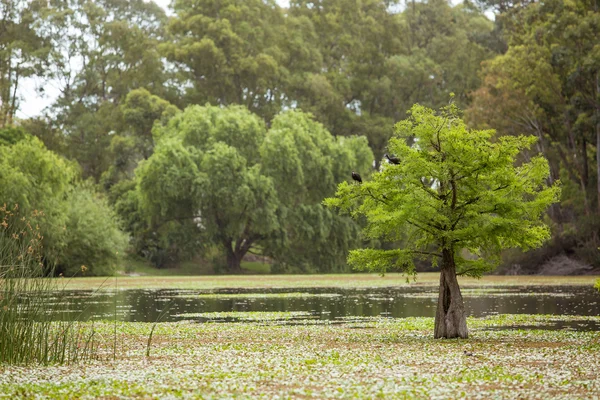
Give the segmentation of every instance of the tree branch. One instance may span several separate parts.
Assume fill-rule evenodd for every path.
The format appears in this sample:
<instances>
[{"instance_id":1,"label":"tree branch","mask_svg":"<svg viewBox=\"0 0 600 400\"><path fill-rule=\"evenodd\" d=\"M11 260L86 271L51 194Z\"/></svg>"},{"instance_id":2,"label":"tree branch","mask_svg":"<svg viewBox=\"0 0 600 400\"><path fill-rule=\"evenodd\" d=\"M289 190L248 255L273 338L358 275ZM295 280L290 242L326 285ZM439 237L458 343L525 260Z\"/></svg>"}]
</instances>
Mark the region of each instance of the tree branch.
<instances>
[{"instance_id":1,"label":"tree branch","mask_svg":"<svg viewBox=\"0 0 600 400\"><path fill-rule=\"evenodd\" d=\"M422 251L414 250L409 250L409 252L414 253L422 254L426 255L430 255L442 258L442 254L437 253L433 252Z\"/></svg>"}]
</instances>

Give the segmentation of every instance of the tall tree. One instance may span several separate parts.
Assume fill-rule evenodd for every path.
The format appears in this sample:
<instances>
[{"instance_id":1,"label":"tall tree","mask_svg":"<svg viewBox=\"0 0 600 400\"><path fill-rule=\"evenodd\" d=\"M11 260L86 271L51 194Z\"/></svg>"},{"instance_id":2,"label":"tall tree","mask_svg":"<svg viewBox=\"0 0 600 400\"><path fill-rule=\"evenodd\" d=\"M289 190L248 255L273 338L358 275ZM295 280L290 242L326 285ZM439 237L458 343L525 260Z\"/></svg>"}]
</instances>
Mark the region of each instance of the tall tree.
<instances>
[{"instance_id":1,"label":"tall tree","mask_svg":"<svg viewBox=\"0 0 600 400\"><path fill-rule=\"evenodd\" d=\"M381 159L394 122L405 117L404 111L416 102L435 107L442 105L450 92L457 93L459 103L467 104L469 92L479 85L477 73L481 61L491 56L493 47L489 38L493 31L493 23L469 4L452 7L444 1L413 2L401 12L395 14L390 8L395 2L379 0L358 1L352 0L333 0L321 1L295 0L290 2L290 15L308 18L313 24L318 39L317 44L323 60L322 68L316 73L309 74L293 89L299 107L316 115L334 135L366 135L377 159Z\"/></svg>"},{"instance_id":2,"label":"tall tree","mask_svg":"<svg viewBox=\"0 0 600 400\"><path fill-rule=\"evenodd\" d=\"M47 2L42 0L1 0L0 5L0 128L12 125L15 114L19 106L19 88L23 81L32 77L47 77L50 63L50 55L53 49L51 41L43 29L45 20L48 13Z\"/></svg>"},{"instance_id":3,"label":"tall tree","mask_svg":"<svg viewBox=\"0 0 600 400\"><path fill-rule=\"evenodd\" d=\"M434 337L468 337L464 306L456 275L478 276L496 266L501 249L512 247L535 248L550 236L549 228L540 220L547 206L558 200L559 186L546 186L546 179L549 173L547 161L541 156L533 157L529 162L515 165L517 156L536 142L533 136L504 136L492 141L494 131L469 130L460 117L458 109L453 105L443 108L439 116L431 109L416 105L410 111L411 118L396 124L396 134L387 146L400 158L400 163L387 165L369 181L359 184L341 183L335 198L326 199L326 204L349 212L356 217L364 216L368 222L364 232L367 237L394 241L403 240L404 248L389 250L369 249L355 250L350 253L349 262L357 268L384 272L392 266L402 267L409 274L415 274L414 258L427 258L440 265L441 273Z\"/></svg>"},{"instance_id":4,"label":"tall tree","mask_svg":"<svg viewBox=\"0 0 600 400\"><path fill-rule=\"evenodd\" d=\"M277 197L271 179L261 173L259 164L259 149L265 137L265 125L259 118L240 106L233 106L228 108L191 106L176 116L162 129L157 132L158 142L154 154L146 161L142 163L136 173L144 207L154 219L157 226L174 220L193 222L200 245L210 243L218 245L226 256L228 272L239 272L242 258L252 246L266 239L275 232L278 226L277 211Z\"/></svg>"},{"instance_id":5,"label":"tall tree","mask_svg":"<svg viewBox=\"0 0 600 400\"><path fill-rule=\"evenodd\" d=\"M153 94L168 98L175 97L167 87L168 78L157 46L165 37L164 25L166 20L165 11L153 2L116 0L61 0L54 3L60 12L55 12L53 40L60 54L60 58L54 68L60 95L52 107L52 113L56 115L54 123L61 128L67 139L68 156L78 161L81 165L85 176L98 179L111 163L109 148L113 134L121 132L125 122L119 106L131 90L143 87Z\"/></svg>"},{"instance_id":6,"label":"tall tree","mask_svg":"<svg viewBox=\"0 0 600 400\"><path fill-rule=\"evenodd\" d=\"M600 34L600 14L597 2L582 1L568 2L550 0L542 3L523 4L506 12L502 18L511 21L510 29L506 29L509 47L506 53L486 63L484 69L484 85L474 93L473 105L468 114L470 121L480 126L493 125L503 134L526 132L539 136L538 149L548 157L551 167L551 180L562 178L565 185L563 203L552 214L553 219L564 227L565 232L582 232L577 242L592 242L584 245L596 249L600 233L597 216L600 212L600 181L594 184L592 178L600 176L600 163L592 168L594 149L597 156L600 145L600 108L598 78L600 67L600 49L597 38ZM568 229L574 224L578 226L578 230ZM594 256L585 261L597 262Z\"/></svg>"},{"instance_id":7,"label":"tall tree","mask_svg":"<svg viewBox=\"0 0 600 400\"><path fill-rule=\"evenodd\" d=\"M283 12L274 0L228 0L224 1L200 0L176 0L173 5L176 16L170 19L168 29L173 38L170 42L162 44L162 49L167 58L178 66L185 79L187 89L185 98L188 104L204 104L223 105L238 104L243 105L269 121L280 109L285 96L284 85L288 72L283 66L284 54L279 44L285 36L285 21Z\"/></svg>"}]
</instances>

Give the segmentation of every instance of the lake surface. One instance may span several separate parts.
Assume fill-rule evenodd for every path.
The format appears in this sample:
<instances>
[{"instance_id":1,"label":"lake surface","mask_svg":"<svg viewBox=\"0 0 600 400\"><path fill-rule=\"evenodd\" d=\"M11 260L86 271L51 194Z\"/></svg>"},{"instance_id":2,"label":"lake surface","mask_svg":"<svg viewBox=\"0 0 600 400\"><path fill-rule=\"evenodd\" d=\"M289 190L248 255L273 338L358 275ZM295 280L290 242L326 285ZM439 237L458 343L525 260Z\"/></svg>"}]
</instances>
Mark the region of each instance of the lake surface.
<instances>
[{"instance_id":1,"label":"lake surface","mask_svg":"<svg viewBox=\"0 0 600 400\"><path fill-rule=\"evenodd\" d=\"M189 320L200 322L233 322L247 319L238 317L246 313L253 316L254 321L264 321L261 315L271 320L277 320L277 314L288 313L285 321L299 323L308 320L326 320L339 323L361 317L434 317L437 300L437 287L398 287L393 288L343 289L318 288L313 289L227 290L123 290L114 292L74 291L66 291L50 299L57 307L57 319L69 315L81 320L94 319L114 319L135 322L167 322ZM495 314L538 314L592 316L600 316L600 294L594 288L577 286L510 287L462 288L462 291L468 316L480 317ZM565 327L583 330L600 330L598 322L583 323L579 321L576 326Z\"/></svg>"}]
</instances>

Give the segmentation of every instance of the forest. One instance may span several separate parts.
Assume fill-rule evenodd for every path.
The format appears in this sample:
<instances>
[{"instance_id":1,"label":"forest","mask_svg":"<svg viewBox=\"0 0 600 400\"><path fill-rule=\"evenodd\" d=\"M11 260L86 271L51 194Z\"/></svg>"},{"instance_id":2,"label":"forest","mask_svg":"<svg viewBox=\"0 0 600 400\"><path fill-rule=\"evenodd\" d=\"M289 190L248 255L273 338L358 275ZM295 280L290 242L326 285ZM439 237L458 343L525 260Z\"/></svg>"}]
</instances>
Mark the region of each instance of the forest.
<instances>
[{"instance_id":1,"label":"forest","mask_svg":"<svg viewBox=\"0 0 600 400\"><path fill-rule=\"evenodd\" d=\"M167 11L149 0L0 0L0 203L37 224L43 243L43 261L64 275L112 275L123 257L143 260L160 269L174 268L189 260L210 264L217 273L239 273L244 259L267 259L272 273L349 272L348 251L367 246L388 250L402 248L402 241L380 241L360 235L364 224L323 205L323 200L334 195L339 182L352 182L352 170L366 179L388 162L388 144L397 122L405 119L414 103L437 110L451 103L457 106L470 129L495 130L495 141L504 136L534 136L538 141L520 157L523 164L544 155L549 165L548 186L561 182L561 198L543 216L552 236L537 251L503 250L498 271L507 274L559 273L580 275L600 266L600 16L598 0L545 1L467 0L455 5L443 0L414 1L374 0L291 0L286 8L274 0L174 0ZM38 97L58 93L41 115L25 116L19 113L28 101L20 89L34 81ZM417 262L417 270L428 270L432 266Z\"/></svg>"}]
</instances>

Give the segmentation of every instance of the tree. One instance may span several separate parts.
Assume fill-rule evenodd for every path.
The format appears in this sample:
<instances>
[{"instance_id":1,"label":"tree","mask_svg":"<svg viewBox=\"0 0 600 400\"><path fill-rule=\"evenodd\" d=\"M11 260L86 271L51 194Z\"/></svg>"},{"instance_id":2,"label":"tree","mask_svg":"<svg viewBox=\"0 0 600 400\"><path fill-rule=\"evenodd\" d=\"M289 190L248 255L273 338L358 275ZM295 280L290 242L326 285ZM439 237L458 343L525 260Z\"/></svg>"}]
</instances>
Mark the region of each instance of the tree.
<instances>
[{"instance_id":1,"label":"tree","mask_svg":"<svg viewBox=\"0 0 600 400\"><path fill-rule=\"evenodd\" d=\"M101 177L101 183L105 190L110 190L112 186L123 180L133 179L133 172L141 160L149 158L154 149L154 140L152 134L152 130L155 123L165 123L180 110L167 101L151 93L145 89L133 89L127 96L125 100L118 108L124 120L119 133L112 136L108 152L112 163Z\"/></svg>"},{"instance_id":2,"label":"tree","mask_svg":"<svg viewBox=\"0 0 600 400\"><path fill-rule=\"evenodd\" d=\"M547 206L558 200L559 188L557 184L547 187L548 163L542 156L534 156L530 161L515 165L518 155L536 141L535 137L515 136L494 137L494 130L469 130L460 117L458 107L452 105L442 108L439 116L431 109L416 104L410 111L410 118L397 124L394 137L389 142L389 150L401 160L399 165L385 165L382 171L373 175L373 179L362 184L340 183L336 197L326 199L325 204L350 212L355 217L364 216L368 222L364 232L367 237L404 242L404 248L389 250L363 249L350 252L349 261L356 268L385 272L390 266L401 266L407 274L415 274L414 258L430 258L441 267L439 294L434 336L448 338L468 336L464 307L457 276L464 275L478 277L494 268L498 261L500 250L512 247L535 248L550 236L549 228L540 220Z\"/></svg>"},{"instance_id":3,"label":"tree","mask_svg":"<svg viewBox=\"0 0 600 400\"><path fill-rule=\"evenodd\" d=\"M218 245L226 255L228 272L240 272L242 259L252 246L274 234L278 227L277 210L277 197L271 179L260 172L259 149L265 136L266 130L263 121L242 106L232 106L227 108L191 106L170 120L168 124L155 132L158 141L153 156L141 163L136 175L143 206L154 219L157 227L169 222L180 221L195 228L198 248L204 244L211 243Z\"/></svg>"},{"instance_id":4,"label":"tree","mask_svg":"<svg viewBox=\"0 0 600 400\"><path fill-rule=\"evenodd\" d=\"M274 0L225 0L216 2L211 0L177 0L173 5L176 16L169 20L168 30L174 39L162 45L161 49L168 59L178 66L187 88L185 98L189 104L199 104L228 105L235 104L244 105L253 112L268 120L281 110L288 70L281 65L286 56L279 45L285 34L285 19L282 10Z\"/></svg>"},{"instance_id":5,"label":"tree","mask_svg":"<svg viewBox=\"0 0 600 400\"><path fill-rule=\"evenodd\" d=\"M274 118L268 131L262 119L240 106L219 107L209 106L190 106L163 125L154 125L155 152L136 169L137 195L124 194L116 205L124 214L135 215L138 208L150 221L150 236L136 218L128 218L128 225L142 234L137 237L156 238L161 248L176 251L186 249L182 254L198 254L209 245L219 246L225 259L228 272L239 272L243 256L251 250L272 257L281 269L298 269L302 271L337 271L345 269L345 253L359 244L357 225L348 217L339 216L321 205L323 197L333 195L337 182L350 178L350 171L357 168L367 177L373 157L365 138L334 138L323 126L308 115L298 111L287 111ZM188 233L185 238L174 234L184 230ZM115 186L115 191L122 188L121 184Z\"/></svg>"},{"instance_id":6,"label":"tree","mask_svg":"<svg viewBox=\"0 0 600 400\"><path fill-rule=\"evenodd\" d=\"M263 172L272 179L278 196L281 213L281 240L268 242L267 253L277 261L275 269L298 269L303 272L328 272L343 271L347 269L346 256L348 250L360 246L359 226L347 216L339 216L332 210L325 208L321 203L323 198L334 194L337 182L350 179L350 171L357 170L367 177L372 169L373 156L365 137L334 137L308 114L296 111L288 111L277 116L273 121L261 148L261 167Z\"/></svg>"},{"instance_id":7,"label":"tree","mask_svg":"<svg viewBox=\"0 0 600 400\"><path fill-rule=\"evenodd\" d=\"M113 134L123 132L126 123L120 107L130 91L143 87L153 94L168 98L176 98L175 90L169 91L167 83L169 77L158 49L159 44L165 37L164 25L167 18L162 8L153 2L138 0L57 0L55 6L56 11L51 20L52 41L60 56L52 66L56 84L61 92L51 108L55 125L59 126L66 138L66 156L79 162L82 168L84 177L92 177L97 181L113 162L109 149Z\"/></svg>"},{"instance_id":8,"label":"tree","mask_svg":"<svg viewBox=\"0 0 600 400\"><path fill-rule=\"evenodd\" d=\"M549 247L550 255L561 252L574 253L585 262L598 265L597 249L600 238L600 182L593 183L600 174L600 163L593 167L600 146L600 47L597 39L600 34L600 15L597 2L581 0L570 2L550 0L545 2L520 3L500 16L504 22L510 21L505 30L509 46L506 53L484 63L482 87L474 92L472 105L467 114L470 123L477 127L495 126L501 134L527 133L538 136L537 148L549 159L552 180L561 179L564 185L563 196L560 204L552 208L551 217L557 224L554 246Z\"/></svg>"},{"instance_id":9,"label":"tree","mask_svg":"<svg viewBox=\"0 0 600 400\"><path fill-rule=\"evenodd\" d=\"M47 77L47 69L50 64L49 58L52 48L49 38L43 34L42 26L48 11L47 2L35 0L1 0L0 5L0 128L12 125L14 116L19 106L18 91L19 87L25 79L35 76L40 77Z\"/></svg>"},{"instance_id":10,"label":"tree","mask_svg":"<svg viewBox=\"0 0 600 400\"><path fill-rule=\"evenodd\" d=\"M102 197L93 191L91 186L78 182L78 170L75 164L47 150L37 138L26 135L21 140L9 145L0 145L0 201L11 209L15 204L23 215L35 215L42 236L43 256L45 262L55 267L57 273L62 272L71 275L80 270L82 264L88 268L88 275L102 275L112 273L119 253L123 251L127 243L127 237L120 231L118 221Z\"/></svg>"},{"instance_id":11,"label":"tree","mask_svg":"<svg viewBox=\"0 0 600 400\"><path fill-rule=\"evenodd\" d=\"M491 39L494 25L482 13L466 3L453 7L446 1L413 2L400 13L390 11L395 2L380 0L329 0L325 1L291 0L289 12L291 16L308 18L312 22L317 39L316 44L323 61L318 71L303 74L301 81L294 85L292 97L303 111L311 112L334 136L351 135L366 136L377 160L382 159L387 141L392 136L392 123L405 117L404 111L416 102L432 107L438 107L445 102L450 92L456 93L458 103L468 104L468 93L479 86L478 72L482 60L493 55Z\"/></svg>"}]
</instances>

